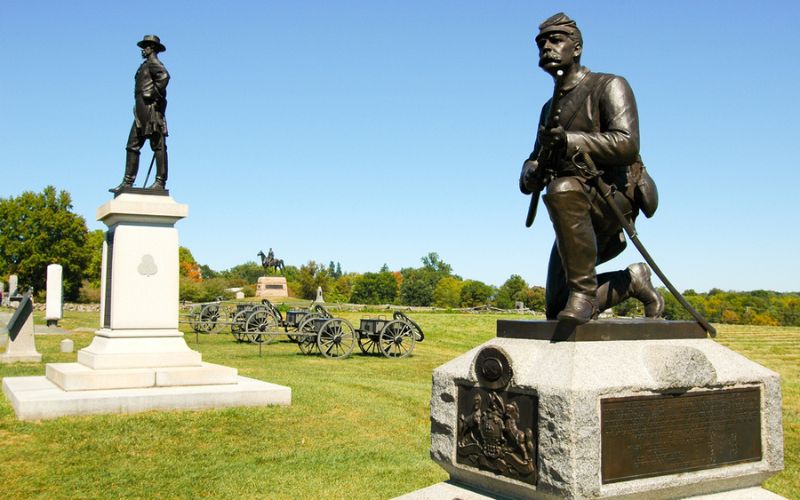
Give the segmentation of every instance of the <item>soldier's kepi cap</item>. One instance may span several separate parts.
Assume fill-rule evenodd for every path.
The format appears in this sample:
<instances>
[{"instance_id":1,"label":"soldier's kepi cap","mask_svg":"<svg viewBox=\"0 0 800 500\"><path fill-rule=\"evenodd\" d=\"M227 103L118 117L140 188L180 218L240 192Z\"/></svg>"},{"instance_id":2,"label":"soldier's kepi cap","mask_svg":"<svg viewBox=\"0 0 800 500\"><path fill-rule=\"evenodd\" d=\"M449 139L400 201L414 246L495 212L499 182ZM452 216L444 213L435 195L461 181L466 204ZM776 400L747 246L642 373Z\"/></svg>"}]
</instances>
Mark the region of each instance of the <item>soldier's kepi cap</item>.
<instances>
[{"instance_id":1,"label":"soldier's kepi cap","mask_svg":"<svg viewBox=\"0 0 800 500\"><path fill-rule=\"evenodd\" d=\"M162 52L166 51L166 47L162 44L159 37L155 35L145 35L141 41L137 42L137 46L143 48L148 45L154 46L157 52Z\"/></svg>"},{"instance_id":2,"label":"soldier's kepi cap","mask_svg":"<svg viewBox=\"0 0 800 500\"><path fill-rule=\"evenodd\" d=\"M566 34L568 36L576 42L582 45L583 41L581 32L577 26L576 22L561 11L545 20L544 22L539 25L539 33L535 38L537 42L541 38L547 34L557 32Z\"/></svg>"}]
</instances>

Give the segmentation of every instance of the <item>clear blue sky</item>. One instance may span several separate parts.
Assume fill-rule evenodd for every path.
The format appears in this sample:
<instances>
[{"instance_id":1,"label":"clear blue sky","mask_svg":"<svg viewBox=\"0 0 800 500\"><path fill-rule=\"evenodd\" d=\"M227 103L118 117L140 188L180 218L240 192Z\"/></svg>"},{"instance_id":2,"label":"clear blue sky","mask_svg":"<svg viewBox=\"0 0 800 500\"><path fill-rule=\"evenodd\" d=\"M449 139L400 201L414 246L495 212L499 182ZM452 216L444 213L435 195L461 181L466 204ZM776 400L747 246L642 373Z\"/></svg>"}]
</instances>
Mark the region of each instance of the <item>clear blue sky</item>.
<instances>
[{"instance_id":1,"label":"clear blue sky","mask_svg":"<svg viewBox=\"0 0 800 500\"><path fill-rule=\"evenodd\" d=\"M158 33L168 50L160 57L171 73L168 114L171 195L191 208L189 217L178 224L181 242L201 262L221 270L249 260L270 247L288 263L340 261L345 271L376 271L384 262L392 269L420 265L420 257L434 250L460 275L498 285L516 273L532 284L543 284L553 233L543 205L533 229L523 228L528 199L516 188L520 166L532 147L539 110L552 91L552 82L537 66L533 38L539 22L560 9L578 21L585 39L583 62L589 69L625 75L636 93L640 115L643 158L659 187L661 203L654 219L639 219L640 237L677 288L800 291L797 200L799 119L797 44L800 4L792 1L573 1L567 2L501 1L192 1L142 2L4 0L0 5L0 38L6 63L0 74L0 197L13 196L51 184L72 194L75 210L86 217L90 229L104 228L94 217L123 173L124 147L132 119L133 77L141 59L136 43L145 34ZM602 270L618 269L640 259L632 246ZM137 186L143 182L151 154L146 145Z\"/></svg>"}]
</instances>

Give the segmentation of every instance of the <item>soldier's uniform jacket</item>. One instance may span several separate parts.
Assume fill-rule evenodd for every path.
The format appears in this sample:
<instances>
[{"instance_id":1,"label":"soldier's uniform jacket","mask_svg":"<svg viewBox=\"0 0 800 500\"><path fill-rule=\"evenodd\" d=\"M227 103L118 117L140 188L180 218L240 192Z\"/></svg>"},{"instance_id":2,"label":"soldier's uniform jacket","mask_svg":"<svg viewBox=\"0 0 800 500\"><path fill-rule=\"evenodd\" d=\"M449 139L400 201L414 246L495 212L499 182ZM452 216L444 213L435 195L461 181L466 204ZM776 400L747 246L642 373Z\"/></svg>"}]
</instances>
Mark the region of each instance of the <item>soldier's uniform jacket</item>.
<instances>
[{"instance_id":1,"label":"soldier's uniform jacket","mask_svg":"<svg viewBox=\"0 0 800 500\"><path fill-rule=\"evenodd\" d=\"M566 130L567 146L554 165L550 165L556 176L581 176L572 160L577 152L588 152L599 170L604 172L602 177L607 183L616 185L618 189L632 199L642 171L642 166L639 154L639 132L638 111L633 93L625 78L616 75L590 72L582 67L585 76L571 87L563 88L559 96L558 106L561 110L557 122ZM549 100L544 106L538 124L544 125L551 104ZM538 159L540 146L537 140L529 159Z\"/></svg>"},{"instance_id":2,"label":"soldier's uniform jacket","mask_svg":"<svg viewBox=\"0 0 800 500\"><path fill-rule=\"evenodd\" d=\"M141 64L135 75L135 104L134 111L135 125L141 135L148 136L156 132L160 133L166 136L168 132L165 118L167 87L170 77L165 67L158 58L151 56Z\"/></svg>"}]
</instances>

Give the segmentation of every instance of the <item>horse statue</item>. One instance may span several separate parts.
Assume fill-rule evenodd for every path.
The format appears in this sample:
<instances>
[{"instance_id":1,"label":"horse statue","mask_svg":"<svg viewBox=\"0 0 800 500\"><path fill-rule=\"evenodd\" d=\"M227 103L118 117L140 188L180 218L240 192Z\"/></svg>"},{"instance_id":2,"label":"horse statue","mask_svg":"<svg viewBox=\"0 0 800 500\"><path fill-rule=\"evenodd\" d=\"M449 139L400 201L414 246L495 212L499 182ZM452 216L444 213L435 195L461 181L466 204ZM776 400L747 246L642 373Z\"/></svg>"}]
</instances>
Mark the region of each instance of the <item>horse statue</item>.
<instances>
[{"instance_id":1,"label":"horse statue","mask_svg":"<svg viewBox=\"0 0 800 500\"><path fill-rule=\"evenodd\" d=\"M261 263L262 267L266 270L273 268L277 271L283 272L284 268L284 261L281 259L276 259L273 252L271 248L270 249L268 255L264 255L263 251L259 251L257 255L261 258Z\"/></svg>"}]
</instances>

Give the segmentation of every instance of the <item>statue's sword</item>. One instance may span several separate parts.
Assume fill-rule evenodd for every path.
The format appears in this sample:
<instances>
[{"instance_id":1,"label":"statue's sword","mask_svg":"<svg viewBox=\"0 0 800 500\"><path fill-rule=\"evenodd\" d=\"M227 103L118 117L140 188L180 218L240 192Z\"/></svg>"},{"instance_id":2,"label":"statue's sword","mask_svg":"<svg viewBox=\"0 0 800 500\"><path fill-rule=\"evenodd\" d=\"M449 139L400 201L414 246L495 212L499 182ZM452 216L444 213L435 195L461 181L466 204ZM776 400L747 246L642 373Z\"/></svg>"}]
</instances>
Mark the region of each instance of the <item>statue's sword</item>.
<instances>
[{"instance_id":1,"label":"statue's sword","mask_svg":"<svg viewBox=\"0 0 800 500\"><path fill-rule=\"evenodd\" d=\"M588 168L584 169L609 205L628 236L647 263L685 310L689 312L705 331L712 337L716 337L716 330L683 296L671 283L666 277L639 239L634 225L625 216L614 198L615 187L608 185L602 178L589 154L585 152L579 152L575 156L580 156Z\"/></svg>"},{"instance_id":2,"label":"statue's sword","mask_svg":"<svg viewBox=\"0 0 800 500\"><path fill-rule=\"evenodd\" d=\"M155 159L155 152L154 152L145 179L145 181L142 187L145 188L148 180L151 173L152 169Z\"/></svg>"}]
</instances>

